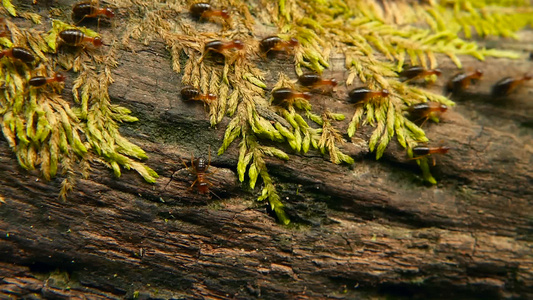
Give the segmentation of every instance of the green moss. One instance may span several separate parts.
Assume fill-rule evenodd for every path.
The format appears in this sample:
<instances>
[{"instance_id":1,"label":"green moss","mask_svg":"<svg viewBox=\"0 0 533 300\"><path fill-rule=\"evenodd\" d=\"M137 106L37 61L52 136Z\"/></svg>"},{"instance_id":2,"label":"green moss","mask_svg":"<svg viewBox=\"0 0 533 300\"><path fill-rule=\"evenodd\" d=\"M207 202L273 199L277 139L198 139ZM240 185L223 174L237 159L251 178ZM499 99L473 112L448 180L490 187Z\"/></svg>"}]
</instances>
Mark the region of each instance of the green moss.
<instances>
[{"instance_id":1,"label":"green moss","mask_svg":"<svg viewBox=\"0 0 533 300\"><path fill-rule=\"evenodd\" d=\"M88 176L91 161L101 162L111 168L118 177L121 173L121 168L134 169L148 182L154 182L158 174L139 161L147 157L144 151L121 136L118 130L119 123L136 121L128 109L111 104L107 90L112 81L110 70L117 64L113 58L114 48L104 56L88 48L82 51L58 51L58 33L63 30L76 27L57 20L53 20L53 28L46 34L20 28L6 20L12 39L2 38L1 43L8 47L15 45L29 49L37 55L37 61L30 65L7 57L3 58L0 75L6 87L0 100L0 115L3 133L17 157L19 164L28 171L39 167L44 178L49 180L56 176L58 172L64 176L60 196L64 198L78 176ZM27 82L33 76L38 75L51 76L55 71L54 66L58 64L79 74L73 85L74 97L77 103L73 106L62 97L62 85L54 83L50 86L38 88L31 87ZM97 36L95 32L85 28L79 28L85 34L92 37Z\"/></svg>"},{"instance_id":2,"label":"green moss","mask_svg":"<svg viewBox=\"0 0 533 300\"><path fill-rule=\"evenodd\" d=\"M508 36L533 21L533 12L526 2L520 1L442 1L438 3L431 2L424 4L397 1L384 3L384 9L373 1L306 1L294 0L292 5L280 2L274 10L272 21L282 31L297 37L301 42L302 46L296 55L296 73L300 74L302 65L320 74L328 64L327 59L330 51L345 53L346 67L349 73L346 82L348 86L353 84L356 78L372 89L387 89L391 95L383 99L376 98L357 106L348 127L348 135L352 137L360 126L368 125L376 127L369 140L369 148L376 153L376 159L380 158L395 135L400 145L409 150L418 144L429 142L423 130L404 116L405 107L430 100L453 106L453 102L447 98L399 81L397 74L407 61L412 65L421 65L427 68L435 68L438 64L435 53L447 54L460 69L461 63L457 55L470 55L482 60L487 56L517 58L517 53L481 48L474 42L466 41L459 36L462 29L468 39L470 25L474 26L480 35ZM426 181L435 184L435 180L431 175L426 159L418 161ZM429 28L408 26L424 19ZM502 27L500 21L508 25Z\"/></svg>"},{"instance_id":3,"label":"green moss","mask_svg":"<svg viewBox=\"0 0 533 300\"><path fill-rule=\"evenodd\" d=\"M17 13L14 5L12 4L10 0L2 0L2 4L5 10L12 16L16 17L17 15Z\"/></svg>"}]
</instances>

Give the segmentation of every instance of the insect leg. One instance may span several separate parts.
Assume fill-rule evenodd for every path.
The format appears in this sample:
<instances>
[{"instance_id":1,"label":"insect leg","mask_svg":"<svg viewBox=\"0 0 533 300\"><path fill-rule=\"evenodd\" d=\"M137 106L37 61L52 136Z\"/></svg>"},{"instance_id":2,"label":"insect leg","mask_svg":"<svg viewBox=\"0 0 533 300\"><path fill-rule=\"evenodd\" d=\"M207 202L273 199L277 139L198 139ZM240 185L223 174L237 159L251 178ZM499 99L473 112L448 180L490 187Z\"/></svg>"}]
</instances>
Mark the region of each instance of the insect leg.
<instances>
[{"instance_id":1,"label":"insect leg","mask_svg":"<svg viewBox=\"0 0 533 300\"><path fill-rule=\"evenodd\" d=\"M196 179L188 189L189 191L192 190L196 183L197 183L198 179Z\"/></svg>"},{"instance_id":2,"label":"insect leg","mask_svg":"<svg viewBox=\"0 0 533 300\"><path fill-rule=\"evenodd\" d=\"M165 186L164 189L165 191L166 189L173 179L173 177L176 173L178 171L174 171L176 172L173 172L169 180Z\"/></svg>"}]
</instances>

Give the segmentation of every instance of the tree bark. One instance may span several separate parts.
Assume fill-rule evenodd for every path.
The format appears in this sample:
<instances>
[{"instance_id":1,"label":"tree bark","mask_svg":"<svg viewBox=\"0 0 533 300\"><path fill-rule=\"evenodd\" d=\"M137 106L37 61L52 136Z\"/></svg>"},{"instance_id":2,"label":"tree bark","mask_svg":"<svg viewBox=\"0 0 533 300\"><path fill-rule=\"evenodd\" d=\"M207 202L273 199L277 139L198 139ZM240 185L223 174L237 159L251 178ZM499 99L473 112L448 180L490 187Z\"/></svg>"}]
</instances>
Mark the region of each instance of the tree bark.
<instances>
[{"instance_id":1,"label":"tree bark","mask_svg":"<svg viewBox=\"0 0 533 300\"><path fill-rule=\"evenodd\" d=\"M525 60L489 59L483 63L463 56L463 65L485 70L485 78L457 100L457 106L443 115L441 124L427 124L423 127L432 141L440 141L454 148L446 155L438 157L432 171L439 182L437 186L424 186L417 165L406 158L404 150L393 141L380 161L376 161L366 145L373 128L363 128L343 146L343 151L356 159L354 166L335 165L315 151L304 155L292 153L288 162L267 159L269 171L274 177L292 223L287 227L277 224L266 203L255 202L259 192L239 183L235 175L238 149L236 142L219 158L215 154L223 137L226 121L212 129L203 106L185 103L179 98L181 76L171 71L169 55L161 43L153 42L149 46L135 45L135 51L122 51L110 91L113 101L132 110L141 121L123 126L123 133L147 151L150 158L145 162L161 176L155 185L147 184L134 171L124 171L122 178L115 178L110 170L94 162L89 179L80 179L66 201L57 199L62 177L46 183L35 173L22 170L5 139L0 140L0 195L6 203L0 203L0 297L40 299L205 298L221 299L272 298L280 299L405 297L418 298L533 298L533 265L531 236L533 87L530 81L517 93L501 102L489 97L490 85L503 76L518 76L533 68L533 62ZM189 163L191 154L206 156L209 148L212 152L212 190L221 200L206 197L188 189L194 179L183 166L181 158ZM311 100L316 112L325 108L346 115L347 120L339 123L339 130L344 133L355 108L345 101L346 87L340 86L335 97L317 96ZM291 69L289 62L276 60L265 63L269 87L276 81L278 71ZM332 57L333 67L324 73L341 81L345 76L342 55ZM448 60L443 58L444 75L430 89L440 91L456 70ZM524 50L533 41L530 31L517 47Z\"/></svg>"}]
</instances>

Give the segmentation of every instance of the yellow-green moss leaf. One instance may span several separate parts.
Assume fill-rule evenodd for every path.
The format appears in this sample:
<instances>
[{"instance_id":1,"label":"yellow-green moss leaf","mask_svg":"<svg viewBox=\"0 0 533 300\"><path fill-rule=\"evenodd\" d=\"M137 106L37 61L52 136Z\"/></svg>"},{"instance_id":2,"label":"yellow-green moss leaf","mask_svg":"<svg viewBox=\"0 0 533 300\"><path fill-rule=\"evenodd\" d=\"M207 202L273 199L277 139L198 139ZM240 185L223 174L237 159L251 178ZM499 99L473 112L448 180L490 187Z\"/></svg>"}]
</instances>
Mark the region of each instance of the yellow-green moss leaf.
<instances>
[{"instance_id":1,"label":"yellow-green moss leaf","mask_svg":"<svg viewBox=\"0 0 533 300\"><path fill-rule=\"evenodd\" d=\"M255 164L251 164L248 172L249 178L249 185L251 189L254 189L259 174Z\"/></svg>"},{"instance_id":2,"label":"yellow-green moss leaf","mask_svg":"<svg viewBox=\"0 0 533 300\"><path fill-rule=\"evenodd\" d=\"M304 135L304 137L302 141L302 151L303 153L307 153L309 149L311 142L311 136L307 130Z\"/></svg>"},{"instance_id":3,"label":"yellow-green moss leaf","mask_svg":"<svg viewBox=\"0 0 533 300\"><path fill-rule=\"evenodd\" d=\"M14 6L11 2L11 0L2 0L4 8L8 11L10 15L16 17L17 15L17 14L16 10Z\"/></svg>"},{"instance_id":4,"label":"yellow-green moss leaf","mask_svg":"<svg viewBox=\"0 0 533 300\"><path fill-rule=\"evenodd\" d=\"M355 163L353 158L339 151L338 150L337 155L340 161L344 162L348 164L353 164Z\"/></svg>"},{"instance_id":5,"label":"yellow-green moss leaf","mask_svg":"<svg viewBox=\"0 0 533 300\"><path fill-rule=\"evenodd\" d=\"M261 149L263 152L264 153L270 156L273 156L279 158L283 160L289 160L289 156L284 152L276 148L272 147L262 147Z\"/></svg>"},{"instance_id":6,"label":"yellow-green moss leaf","mask_svg":"<svg viewBox=\"0 0 533 300\"><path fill-rule=\"evenodd\" d=\"M424 181L425 181L433 185L437 183L437 182L430 172L429 164L428 163L428 159L424 157L425 158L417 159L417 162L420 167L421 168Z\"/></svg>"}]
</instances>

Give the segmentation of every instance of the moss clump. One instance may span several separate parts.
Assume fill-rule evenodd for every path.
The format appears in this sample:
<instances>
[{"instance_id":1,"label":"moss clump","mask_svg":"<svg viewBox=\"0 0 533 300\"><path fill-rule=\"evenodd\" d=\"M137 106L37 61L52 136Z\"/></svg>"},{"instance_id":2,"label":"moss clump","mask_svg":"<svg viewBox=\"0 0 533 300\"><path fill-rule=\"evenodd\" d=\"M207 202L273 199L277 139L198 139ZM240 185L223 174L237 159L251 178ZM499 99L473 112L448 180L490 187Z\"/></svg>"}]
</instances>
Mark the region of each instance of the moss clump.
<instances>
[{"instance_id":1,"label":"moss clump","mask_svg":"<svg viewBox=\"0 0 533 300\"><path fill-rule=\"evenodd\" d=\"M295 58L295 72L301 74L302 65L320 74L327 66L330 51L345 53L348 74L346 85L352 85L357 79L369 88L378 90L387 89L391 95L385 98L375 98L356 106L352 119L348 127L348 135L353 136L358 128L367 124L376 127L369 140L369 148L376 153L376 158L380 159L394 135L412 158L411 149L419 143L427 143L428 139L422 129L404 116L404 108L417 103L431 101L453 106L453 102L447 98L399 81L398 75L407 61L412 65L420 65L426 68L436 68L438 64L435 53L447 54L460 69L461 63L457 55L471 55L482 60L487 56L494 56L516 58L517 53L481 48L475 43L466 41L458 36L462 29L466 37L470 37L469 24L478 24L475 28L479 34L505 36L533 22L532 9L523 2L514 3L493 1L444 1L421 4L410 1L393 1L380 4L372 0L354 1L306 1L294 0L275 3L263 2L271 13L271 22L278 25L279 31L296 37L303 43ZM420 159L419 163L426 181L436 183L430 172L426 159ZM500 29L499 20L504 20L509 26ZM488 18L482 23L478 23L480 15ZM424 20L428 26L420 26L419 20ZM415 28L409 24L419 23ZM501 10L502 5L508 8Z\"/></svg>"},{"instance_id":2,"label":"moss clump","mask_svg":"<svg viewBox=\"0 0 533 300\"><path fill-rule=\"evenodd\" d=\"M65 178L59 195L64 198L73 185L77 175L88 176L91 161L101 162L111 168L118 177L121 173L121 167L135 170L149 182L155 182L157 174L138 160L147 158L144 151L121 136L118 130L119 123L137 121L126 108L111 104L107 90L108 86L112 83L111 70L116 64L113 53L117 50L113 48L104 55L100 50L88 48L64 49L59 47L58 32L76 27L57 20L53 22L53 28L46 34L32 30L22 29L7 20L5 20L10 36L0 38L0 44L6 47L18 46L26 48L37 55L36 63L26 64L8 57L3 58L0 76L4 86L0 100L0 121L2 125L2 131L16 155L20 165L27 170L39 168L44 178L49 180L61 172ZM33 76L40 75L49 76L56 72L59 65L78 74L73 86L75 105L62 97L62 86L58 85L49 87L35 88L28 85L28 80ZM86 28L79 28L85 35L93 37L98 34Z\"/></svg>"}]
</instances>

